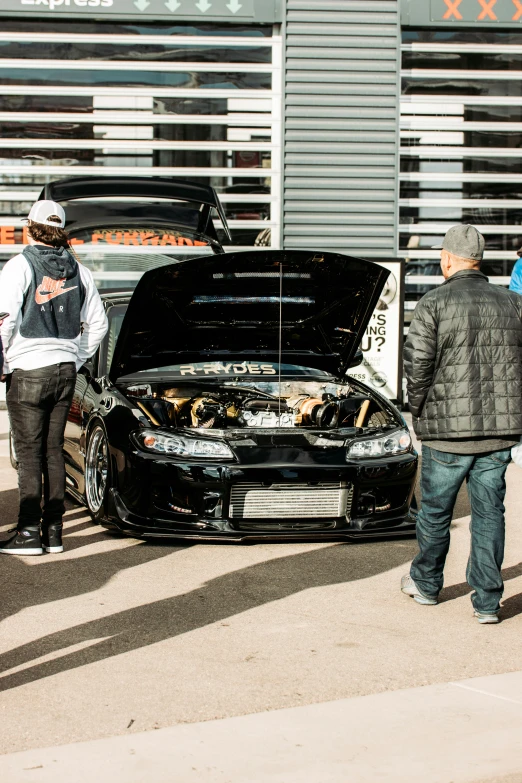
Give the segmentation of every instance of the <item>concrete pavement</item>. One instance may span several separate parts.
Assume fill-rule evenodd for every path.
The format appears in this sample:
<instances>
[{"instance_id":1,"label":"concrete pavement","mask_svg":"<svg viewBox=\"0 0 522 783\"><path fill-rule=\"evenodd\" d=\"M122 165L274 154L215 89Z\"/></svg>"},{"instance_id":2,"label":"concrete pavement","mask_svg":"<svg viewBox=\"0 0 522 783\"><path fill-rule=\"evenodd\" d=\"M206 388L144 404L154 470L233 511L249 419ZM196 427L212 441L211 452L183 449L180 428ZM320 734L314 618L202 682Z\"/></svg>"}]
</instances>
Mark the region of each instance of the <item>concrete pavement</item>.
<instances>
[{"instance_id":1,"label":"concrete pavement","mask_svg":"<svg viewBox=\"0 0 522 783\"><path fill-rule=\"evenodd\" d=\"M202 780L206 783L333 783L386 781L390 783L475 783L486 780L519 783L522 779L522 672L362 697L216 721L173 727L162 730L0 757L0 777L9 783L54 783L60 781L111 783L118 780L127 783L195 783Z\"/></svg>"},{"instance_id":2,"label":"concrete pavement","mask_svg":"<svg viewBox=\"0 0 522 783\"><path fill-rule=\"evenodd\" d=\"M520 469L511 466L508 471L506 585L501 625L481 628L472 618L465 569L469 543L468 518L455 519L442 604L423 608L399 593L399 581L416 549L414 540L338 544L186 545L149 543L111 537L88 521L83 509L71 505L67 513L65 555L0 559L0 753L1 780L46 780L50 755L60 765L52 780L77 780L80 768L102 781L100 770L87 766L87 756L104 758L113 780L162 782L160 766L150 767L159 753L148 746L163 736L164 759L178 780L215 780L334 781L339 772L356 781L388 779L373 757L383 756L406 782L407 762L416 748L420 759L462 755L466 769L434 779L439 783L479 780L520 783L521 778L499 778L522 771L513 731L522 736L520 682L512 672L522 669L520 651L522 624L522 506ZM0 442L0 518L4 531L16 522L16 476L8 464L6 438ZM508 674L506 699L464 694L446 682ZM295 725L302 734L306 755L286 754L279 738ZM198 736L204 738L198 777L183 777ZM211 757L219 746L229 751L231 766L221 765L224 777L211 777ZM495 756L489 756L483 710L493 718ZM310 759L330 756L335 766L312 767ZM262 778L243 771L250 754ZM402 742L403 767L392 753L394 742ZM131 774L124 754L139 756ZM223 732L237 738L235 749L225 743ZM119 777L109 760L114 756L124 771ZM182 746L183 754L173 757L168 749ZM405 715L406 731L392 716ZM450 732L436 715L452 720ZM49 753L33 749L66 746ZM396 738L386 750L382 737ZM271 754L281 764L267 767ZM264 763L259 760L259 748L266 748ZM433 708L418 712L423 703Z\"/></svg>"}]
</instances>

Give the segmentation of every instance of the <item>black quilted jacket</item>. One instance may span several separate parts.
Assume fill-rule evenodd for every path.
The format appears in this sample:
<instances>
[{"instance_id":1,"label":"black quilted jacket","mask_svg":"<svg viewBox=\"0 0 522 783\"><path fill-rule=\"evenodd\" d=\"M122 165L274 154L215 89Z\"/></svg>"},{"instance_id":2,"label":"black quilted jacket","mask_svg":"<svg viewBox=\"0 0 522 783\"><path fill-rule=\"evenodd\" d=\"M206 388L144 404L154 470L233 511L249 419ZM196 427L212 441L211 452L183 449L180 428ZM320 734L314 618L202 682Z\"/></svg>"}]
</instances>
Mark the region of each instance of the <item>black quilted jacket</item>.
<instances>
[{"instance_id":1,"label":"black quilted jacket","mask_svg":"<svg viewBox=\"0 0 522 783\"><path fill-rule=\"evenodd\" d=\"M404 361L407 380L408 399L416 435L423 440L466 438L485 436L522 434L522 296L489 283L485 275L475 270L465 270L457 273L423 297L417 306L404 348Z\"/></svg>"}]
</instances>

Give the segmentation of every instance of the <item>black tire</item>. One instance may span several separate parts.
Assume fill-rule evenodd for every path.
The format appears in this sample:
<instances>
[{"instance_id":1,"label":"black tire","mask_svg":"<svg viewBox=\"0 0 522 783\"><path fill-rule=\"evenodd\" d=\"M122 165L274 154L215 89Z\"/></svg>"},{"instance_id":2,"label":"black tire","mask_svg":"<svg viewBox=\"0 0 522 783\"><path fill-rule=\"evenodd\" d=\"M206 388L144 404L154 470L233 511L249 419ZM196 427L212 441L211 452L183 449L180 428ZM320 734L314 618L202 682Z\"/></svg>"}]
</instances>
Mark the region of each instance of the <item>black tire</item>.
<instances>
[{"instance_id":1,"label":"black tire","mask_svg":"<svg viewBox=\"0 0 522 783\"><path fill-rule=\"evenodd\" d=\"M9 454L11 466L16 470L18 470L18 461L17 461L15 448L11 430L9 430Z\"/></svg>"},{"instance_id":2,"label":"black tire","mask_svg":"<svg viewBox=\"0 0 522 783\"><path fill-rule=\"evenodd\" d=\"M108 493L111 485L109 448L106 431L101 421L96 421L90 429L87 442L85 468L85 499L87 508L94 522L99 523L106 518L107 512Z\"/></svg>"}]
</instances>

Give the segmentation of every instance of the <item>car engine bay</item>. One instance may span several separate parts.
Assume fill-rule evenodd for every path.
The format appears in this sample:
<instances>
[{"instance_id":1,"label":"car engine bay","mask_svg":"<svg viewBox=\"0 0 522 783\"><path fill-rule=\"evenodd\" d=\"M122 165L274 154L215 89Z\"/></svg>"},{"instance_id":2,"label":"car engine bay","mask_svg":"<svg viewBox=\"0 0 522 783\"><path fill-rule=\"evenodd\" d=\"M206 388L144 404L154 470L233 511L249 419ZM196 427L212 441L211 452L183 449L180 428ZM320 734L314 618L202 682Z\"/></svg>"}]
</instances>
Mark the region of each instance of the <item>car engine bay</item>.
<instances>
[{"instance_id":1,"label":"car engine bay","mask_svg":"<svg viewBox=\"0 0 522 783\"><path fill-rule=\"evenodd\" d=\"M131 398L150 421L157 426L209 430L244 430L302 429L323 430L379 428L397 424L387 410L364 390L360 390L350 383L294 380L249 382L244 379L236 382L231 379L217 383L179 383L175 388L166 384L148 383L127 386L124 393Z\"/></svg>"}]
</instances>

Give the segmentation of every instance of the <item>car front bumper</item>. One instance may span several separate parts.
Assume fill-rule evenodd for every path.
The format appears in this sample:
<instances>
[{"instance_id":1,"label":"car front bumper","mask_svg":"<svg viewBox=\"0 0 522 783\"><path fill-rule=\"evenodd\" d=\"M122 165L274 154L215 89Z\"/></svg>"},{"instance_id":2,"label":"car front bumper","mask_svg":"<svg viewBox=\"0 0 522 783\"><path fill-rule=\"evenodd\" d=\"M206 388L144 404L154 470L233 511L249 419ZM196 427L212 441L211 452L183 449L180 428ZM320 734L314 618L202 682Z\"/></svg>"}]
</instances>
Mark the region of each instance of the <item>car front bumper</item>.
<instances>
[{"instance_id":1,"label":"car front bumper","mask_svg":"<svg viewBox=\"0 0 522 783\"><path fill-rule=\"evenodd\" d=\"M394 457L353 462L340 461L337 455L326 452L307 452L281 453L267 454L267 459L249 464L205 464L184 463L171 458L133 452L130 458L125 486L111 490L107 525L130 535L142 537L172 537L199 540L226 539L236 541L251 539L336 539L360 536L387 536L413 532L415 528L415 511L410 510L417 470L417 455L413 452ZM343 486L347 499L346 508L339 514L299 517L278 517L273 510L255 518L233 515L231 503L233 488L239 486L271 487L275 485L290 489L306 486L312 487L322 483Z\"/></svg>"}]
</instances>

